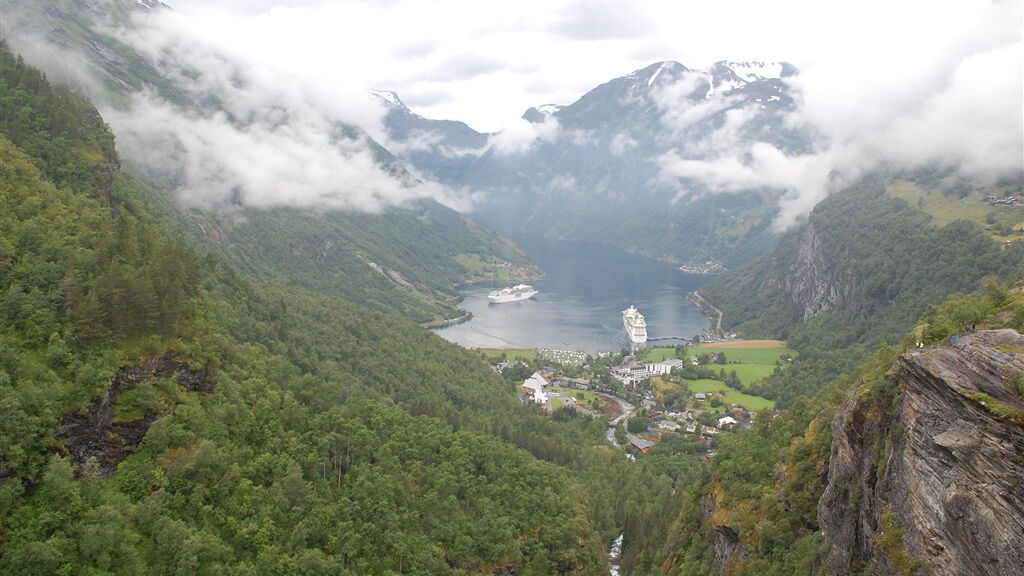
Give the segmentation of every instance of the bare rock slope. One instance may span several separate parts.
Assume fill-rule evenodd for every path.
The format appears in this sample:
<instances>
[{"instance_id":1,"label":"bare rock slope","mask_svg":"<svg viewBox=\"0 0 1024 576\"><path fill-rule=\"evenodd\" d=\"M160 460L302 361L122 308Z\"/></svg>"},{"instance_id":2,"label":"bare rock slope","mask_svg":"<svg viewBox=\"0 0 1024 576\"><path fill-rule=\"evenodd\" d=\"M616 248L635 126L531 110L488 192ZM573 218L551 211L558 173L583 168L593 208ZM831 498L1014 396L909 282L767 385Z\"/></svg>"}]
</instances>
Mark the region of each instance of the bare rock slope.
<instances>
[{"instance_id":1,"label":"bare rock slope","mask_svg":"<svg viewBox=\"0 0 1024 576\"><path fill-rule=\"evenodd\" d=\"M900 392L895 397L863 391L851 397L833 422L833 447L827 488L819 504L819 521L830 550L820 560L829 573L968 575L973 574L1024 575L1024 427L1021 423L1021 375L1024 371L1024 336L1013 330L994 330L963 337L956 346L934 348L901 356L890 373Z\"/></svg>"}]
</instances>

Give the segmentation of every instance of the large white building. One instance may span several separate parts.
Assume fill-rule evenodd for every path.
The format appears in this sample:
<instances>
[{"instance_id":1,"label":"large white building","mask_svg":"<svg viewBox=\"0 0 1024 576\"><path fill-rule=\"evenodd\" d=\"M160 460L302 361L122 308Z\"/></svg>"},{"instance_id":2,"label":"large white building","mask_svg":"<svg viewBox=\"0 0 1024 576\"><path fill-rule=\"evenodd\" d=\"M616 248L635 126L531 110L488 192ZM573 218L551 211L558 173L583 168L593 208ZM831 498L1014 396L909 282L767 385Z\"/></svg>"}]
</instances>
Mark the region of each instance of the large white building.
<instances>
[{"instance_id":1,"label":"large white building","mask_svg":"<svg viewBox=\"0 0 1024 576\"><path fill-rule=\"evenodd\" d=\"M533 402L540 405L545 405L548 401L548 396L545 390L549 385L548 381L542 376L536 372L524 381L521 388L524 394L531 395Z\"/></svg>"},{"instance_id":2,"label":"large white building","mask_svg":"<svg viewBox=\"0 0 1024 576\"><path fill-rule=\"evenodd\" d=\"M652 363L644 364L649 375L654 376L662 376L670 374L675 369L683 365L683 361L678 359L665 359L664 361L657 363Z\"/></svg>"},{"instance_id":3,"label":"large white building","mask_svg":"<svg viewBox=\"0 0 1024 576\"><path fill-rule=\"evenodd\" d=\"M678 359L666 359L661 362L655 363L644 363L646 364L635 363L623 366L613 367L611 370L613 377L628 385L633 385L644 379L656 376L662 376L670 374L673 370L683 365L683 361Z\"/></svg>"}]
</instances>

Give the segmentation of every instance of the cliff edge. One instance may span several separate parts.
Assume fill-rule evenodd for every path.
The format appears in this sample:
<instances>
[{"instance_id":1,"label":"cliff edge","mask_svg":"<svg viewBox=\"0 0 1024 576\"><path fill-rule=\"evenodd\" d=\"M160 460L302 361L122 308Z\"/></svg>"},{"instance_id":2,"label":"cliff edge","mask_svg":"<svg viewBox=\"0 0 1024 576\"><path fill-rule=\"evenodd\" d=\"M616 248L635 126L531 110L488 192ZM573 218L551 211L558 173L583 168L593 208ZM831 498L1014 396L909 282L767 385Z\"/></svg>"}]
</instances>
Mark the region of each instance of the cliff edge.
<instances>
[{"instance_id":1,"label":"cliff edge","mask_svg":"<svg viewBox=\"0 0 1024 576\"><path fill-rule=\"evenodd\" d=\"M892 385L883 390L863 388L850 396L832 423L833 441L827 487L818 507L820 526L829 548L818 561L827 573L912 574L951 575L982 574L1024 575L1024 375L1024 335L1013 329L982 331L960 338L956 346L935 347L902 355L887 375Z\"/></svg>"}]
</instances>

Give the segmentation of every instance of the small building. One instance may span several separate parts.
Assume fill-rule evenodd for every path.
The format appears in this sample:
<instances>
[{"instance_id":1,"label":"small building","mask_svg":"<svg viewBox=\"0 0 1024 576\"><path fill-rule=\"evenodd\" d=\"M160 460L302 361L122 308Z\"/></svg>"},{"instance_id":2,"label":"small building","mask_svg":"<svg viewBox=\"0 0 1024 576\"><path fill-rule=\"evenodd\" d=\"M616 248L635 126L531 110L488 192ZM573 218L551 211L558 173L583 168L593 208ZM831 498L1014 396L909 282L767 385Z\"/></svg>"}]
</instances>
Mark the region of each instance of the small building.
<instances>
[{"instance_id":1,"label":"small building","mask_svg":"<svg viewBox=\"0 0 1024 576\"><path fill-rule=\"evenodd\" d=\"M549 401L549 397L545 390L549 385L548 381L536 371L532 376L524 381L521 387L522 393L529 398L534 403L543 406L548 406Z\"/></svg>"},{"instance_id":2,"label":"small building","mask_svg":"<svg viewBox=\"0 0 1024 576\"><path fill-rule=\"evenodd\" d=\"M675 432L681 427L677 423L669 420L662 420L658 422L658 429Z\"/></svg>"},{"instance_id":3,"label":"small building","mask_svg":"<svg viewBox=\"0 0 1024 576\"><path fill-rule=\"evenodd\" d=\"M573 387L579 389L589 389L590 385L590 380L578 378L559 377L557 381L567 387Z\"/></svg>"},{"instance_id":4,"label":"small building","mask_svg":"<svg viewBox=\"0 0 1024 576\"><path fill-rule=\"evenodd\" d=\"M718 420L718 427L723 428L727 426L731 428L735 426L739 422L731 416L724 416Z\"/></svg>"},{"instance_id":5,"label":"small building","mask_svg":"<svg viewBox=\"0 0 1024 576\"><path fill-rule=\"evenodd\" d=\"M641 451L643 454L647 454L651 447L656 443L649 441L645 440L635 437L630 437L630 444Z\"/></svg>"},{"instance_id":6,"label":"small building","mask_svg":"<svg viewBox=\"0 0 1024 576\"><path fill-rule=\"evenodd\" d=\"M703 402L707 399L707 397L706 393L701 392L695 394L694 397L695 400Z\"/></svg>"}]
</instances>

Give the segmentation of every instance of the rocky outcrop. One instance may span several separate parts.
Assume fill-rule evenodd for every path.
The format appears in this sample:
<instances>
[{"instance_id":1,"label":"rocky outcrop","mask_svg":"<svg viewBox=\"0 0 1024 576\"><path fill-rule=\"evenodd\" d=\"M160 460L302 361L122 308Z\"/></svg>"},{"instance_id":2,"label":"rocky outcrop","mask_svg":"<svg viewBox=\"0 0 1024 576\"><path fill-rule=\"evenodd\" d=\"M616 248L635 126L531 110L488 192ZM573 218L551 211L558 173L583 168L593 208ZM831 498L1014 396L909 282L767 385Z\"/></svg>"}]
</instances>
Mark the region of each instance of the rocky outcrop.
<instances>
[{"instance_id":1,"label":"rocky outcrop","mask_svg":"<svg viewBox=\"0 0 1024 576\"><path fill-rule=\"evenodd\" d=\"M738 531L731 526L721 523L716 514L719 508L720 489L717 485L701 500L701 515L704 522L710 531L711 539L710 543L713 547L717 564L727 570L741 562L747 556L747 551L740 540Z\"/></svg>"},{"instance_id":2,"label":"rocky outcrop","mask_svg":"<svg viewBox=\"0 0 1024 576\"><path fill-rule=\"evenodd\" d=\"M145 435L153 421L161 415L158 411L152 411L129 421L117 421L114 417L114 406L119 396L135 387L140 383L151 378L173 378L182 389L191 392L210 392L214 386L207 368L193 369L185 362L176 358L170 351L161 356L146 358L134 366L121 368L112 380L110 388L84 412L67 416L61 424L60 437L79 466L94 457L103 475L111 474L120 462L129 456Z\"/></svg>"},{"instance_id":3,"label":"rocky outcrop","mask_svg":"<svg viewBox=\"0 0 1024 576\"><path fill-rule=\"evenodd\" d=\"M819 503L819 524L830 549L819 561L829 573L914 574L953 575L980 574L1024 575L1024 427L1018 421L1024 407L1013 382L1024 369L1024 336L1013 330L994 330L961 338L957 347L941 347L901 356L889 374L900 392L895 396L861 390L849 399L832 424L833 444L827 488Z\"/></svg>"},{"instance_id":4,"label":"rocky outcrop","mask_svg":"<svg viewBox=\"0 0 1024 576\"><path fill-rule=\"evenodd\" d=\"M849 273L846 266L842 266L826 257L827 251L822 249L822 241L813 223L807 226L797 244L795 259L786 272L778 279L781 289L788 299L802 307L804 321L831 310L844 307L849 308L856 300L856 290L855 283L847 277Z\"/></svg>"}]
</instances>

